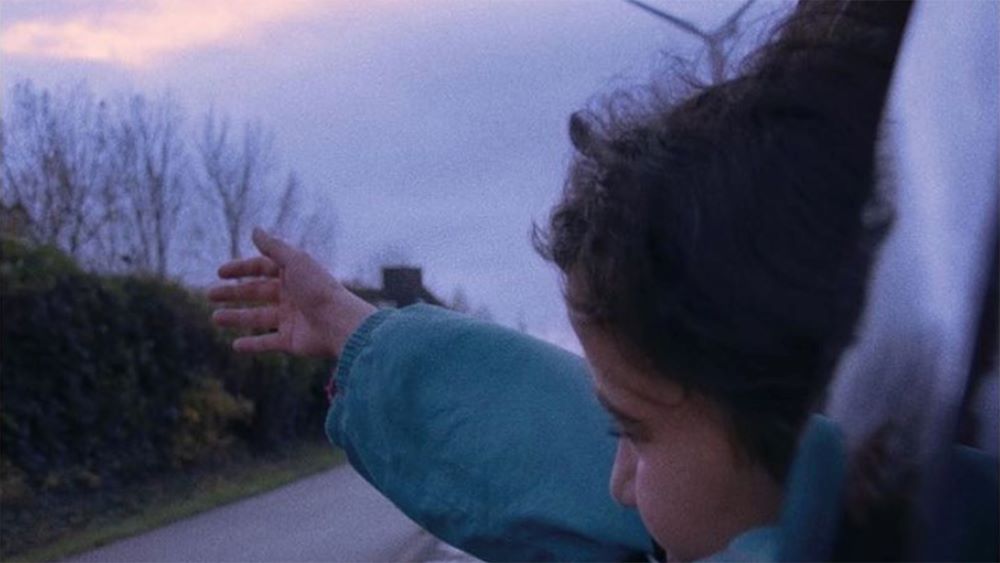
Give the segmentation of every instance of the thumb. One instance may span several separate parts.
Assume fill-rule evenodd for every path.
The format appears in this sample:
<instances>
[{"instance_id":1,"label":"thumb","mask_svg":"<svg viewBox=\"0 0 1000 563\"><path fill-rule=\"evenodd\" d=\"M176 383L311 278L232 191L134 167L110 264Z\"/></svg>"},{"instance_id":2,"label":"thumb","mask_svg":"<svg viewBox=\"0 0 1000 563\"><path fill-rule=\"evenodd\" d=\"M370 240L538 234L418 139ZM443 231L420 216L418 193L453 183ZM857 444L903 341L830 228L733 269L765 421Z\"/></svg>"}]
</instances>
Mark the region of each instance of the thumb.
<instances>
[{"instance_id":1,"label":"thumb","mask_svg":"<svg viewBox=\"0 0 1000 563\"><path fill-rule=\"evenodd\" d=\"M272 236L258 226L253 229L252 239L255 245L263 255L271 259L280 267L287 266L297 252L295 248L292 247L280 239Z\"/></svg>"}]
</instances>

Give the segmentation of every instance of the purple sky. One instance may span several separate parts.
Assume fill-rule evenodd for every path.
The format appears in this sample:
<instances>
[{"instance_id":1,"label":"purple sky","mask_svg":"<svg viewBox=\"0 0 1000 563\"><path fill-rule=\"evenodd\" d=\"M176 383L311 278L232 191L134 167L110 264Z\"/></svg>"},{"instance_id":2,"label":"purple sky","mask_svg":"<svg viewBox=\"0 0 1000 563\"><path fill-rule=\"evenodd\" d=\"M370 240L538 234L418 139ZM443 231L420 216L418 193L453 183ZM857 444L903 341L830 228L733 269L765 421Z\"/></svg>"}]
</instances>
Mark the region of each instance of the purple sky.
<instances>
[{"instance_id":1,"label":"purple sky","mask_svg":"<svg viewBox=\"0 0 1000 563\"><path fill-rule=\"evenodd\" d=\"M527 236L532 221L544 221L560 190L569 154L566 118L596 94L648 80L665 53L691 55L699 45L669 25L621 1L347 2L304 0L131 0L5 0L0 15L3 90L25 78L47 88L86 80L99 96L131 91L155 94L170 89L194 121L212 105L236 118L257 118L274 131L284 166L297 170L317 205L330 206L337 222L336 255L322 258L337 275L351 277L370 271L378 256L403 256L424 268L426 286L448 300L460 286L474 305L486 305L502 325L523 324L534 334L576 350L576 344L566 321L554 270L533 253ZM710 28L741 2L698 3L661 0L651 3ZM182 262L188 280L201 285L211 277L216 259ZM764 18L787 3L761 1L750 11L750 20Z\"/></svg>"}]
</instances>

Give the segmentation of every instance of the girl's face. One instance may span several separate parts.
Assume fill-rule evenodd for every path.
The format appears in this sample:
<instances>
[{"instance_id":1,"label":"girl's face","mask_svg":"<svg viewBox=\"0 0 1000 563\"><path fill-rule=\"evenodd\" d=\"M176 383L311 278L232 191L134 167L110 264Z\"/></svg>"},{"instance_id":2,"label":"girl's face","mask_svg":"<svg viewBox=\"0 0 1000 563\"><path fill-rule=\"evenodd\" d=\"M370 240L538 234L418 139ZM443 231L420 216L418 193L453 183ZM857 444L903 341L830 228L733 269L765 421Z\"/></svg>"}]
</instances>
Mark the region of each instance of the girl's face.
<instances>
[{"instance_id":1,"label":"girl's face","mask_svg":"<svg viewBox=\"0 0 1000 563\"><path fill-rule=\"evenodd\" d=\"M612 495L621 505L636 506L647 529L672 559L690 560L705 557L724 549L731 539L748 529L773 522L777 517L782 491L761 465L750 461L736 450L724 423L724 415L713 403L697 393L686 393L679 385L630 361L611 334L585 321L570 318L593 371L595 390L600 401L615 419L618 444L610 485Z\"/></svg>"}]
</instances>

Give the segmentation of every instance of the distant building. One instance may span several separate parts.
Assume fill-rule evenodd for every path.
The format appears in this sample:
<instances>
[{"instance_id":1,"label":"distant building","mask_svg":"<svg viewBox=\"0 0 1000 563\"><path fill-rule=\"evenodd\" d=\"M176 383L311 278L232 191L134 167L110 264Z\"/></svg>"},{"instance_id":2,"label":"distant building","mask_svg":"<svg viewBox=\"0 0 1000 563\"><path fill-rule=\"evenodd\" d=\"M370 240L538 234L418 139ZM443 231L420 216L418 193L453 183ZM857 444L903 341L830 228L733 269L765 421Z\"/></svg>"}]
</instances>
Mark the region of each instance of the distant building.
<instances>
[{"instance_id":1,"label":"distant building","mask_svg":"<svg viewBox=\"0 0 1000 563\"><path fill-rule=\"evenodd\" d=\"M440 306L445 306L444 302L424 287L422 281L422 269L415 267L382 267L382 287L377 289L355 285L348 285L348 289L360 297L378 307L403 307L417 303L425 303Z\"/></svg>"}]
</instances>

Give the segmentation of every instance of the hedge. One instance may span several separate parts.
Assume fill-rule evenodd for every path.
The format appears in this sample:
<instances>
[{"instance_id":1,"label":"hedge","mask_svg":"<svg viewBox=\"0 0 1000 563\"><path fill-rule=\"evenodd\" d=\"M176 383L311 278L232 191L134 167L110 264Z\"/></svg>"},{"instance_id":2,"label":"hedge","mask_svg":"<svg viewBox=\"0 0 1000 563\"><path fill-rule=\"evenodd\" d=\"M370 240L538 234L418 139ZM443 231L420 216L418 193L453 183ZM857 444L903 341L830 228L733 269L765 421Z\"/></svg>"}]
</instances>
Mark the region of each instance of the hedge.
<instances>
[{"instance_id":1,"label":"hedge","mask_svg":"<svg viewBox=\"0 0 1000 563\"><path fill-rule=\"evenodd\" d=\"M177 284L144 277L100 277L83 271L57 249L33 246L12 238L1 238L0 251L0 510L27 510L44 505L44 496L114 488L167 471L176 471L225 459L232 451L271 452L299 439L320 437L327 402L322 389L332 369L328 362L297 360L281 356L245 357L230 352L231 337L210 325L210 307L202 297Z\"/></svg>"}]
</instances>

